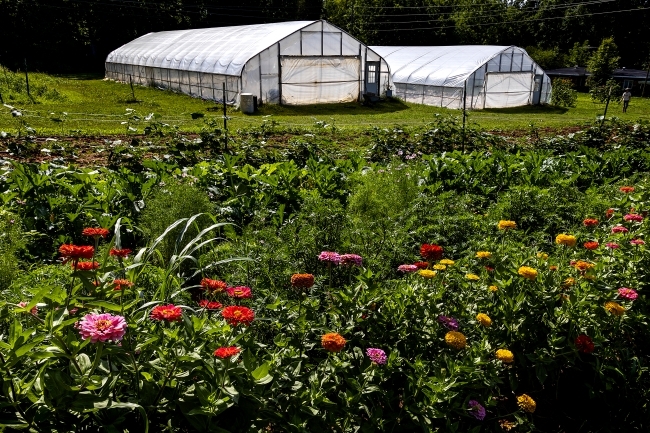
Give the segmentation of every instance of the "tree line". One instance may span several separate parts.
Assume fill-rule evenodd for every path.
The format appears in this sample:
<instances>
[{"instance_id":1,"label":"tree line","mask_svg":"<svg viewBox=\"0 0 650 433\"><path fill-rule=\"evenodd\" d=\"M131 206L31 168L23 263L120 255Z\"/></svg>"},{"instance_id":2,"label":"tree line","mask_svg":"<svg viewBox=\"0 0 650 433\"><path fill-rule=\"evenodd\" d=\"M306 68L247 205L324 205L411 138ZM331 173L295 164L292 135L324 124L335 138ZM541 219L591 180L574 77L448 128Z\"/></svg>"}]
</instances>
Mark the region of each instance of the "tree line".
<instances>
[{"instance_id":1,"label":"tree line","mask_svg":"<svg viewBox=\"0 0 650 433\"><path fill-rule=\"evenodd\" d=\"M324 18L370 45L447 45L470 44L514 45L527 48L538 62L546 68L583 65L604 38L612 37L618 46L622 66L641 69L650 57L650 41L646 30L650 16L650 0L236 0L41 0L0 0L0 63L14 69L22 68L26 57L31 68L56 72L71 71L102 71L106 55L112 50L131 40L149 32L193 28L226 26Z\"/></svg>"}]
</instances>

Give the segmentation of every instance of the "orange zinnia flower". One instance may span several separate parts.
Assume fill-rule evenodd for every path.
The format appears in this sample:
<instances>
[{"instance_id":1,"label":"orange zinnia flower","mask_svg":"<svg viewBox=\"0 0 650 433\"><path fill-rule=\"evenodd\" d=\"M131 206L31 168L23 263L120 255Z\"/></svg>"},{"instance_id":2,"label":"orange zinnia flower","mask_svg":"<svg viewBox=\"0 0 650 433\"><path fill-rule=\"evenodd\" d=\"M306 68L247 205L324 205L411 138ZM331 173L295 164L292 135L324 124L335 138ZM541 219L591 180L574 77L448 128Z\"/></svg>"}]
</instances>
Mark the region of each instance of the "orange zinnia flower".
<instances>
[{"instance_id":1,"label":"orange zinnia flower","mask_svg":"<svg viewBox=\"0 0 650 433\"><path fill-rule=\"evenodd\" d=\"M109 231L108 229L100 228L86 228L82 230L82 235L86 236L95 237L101 237L105 238L109 235Z\"/></svg>"},{"instance_id":2,"label":"orange zinnia flower","mask_svg":"<svg viewBox=\"0 0 650 433\"><path fill-rule=\"evenodd\" d=\"M72 267L77 270L86 271L98 269L101 265L97 262L93 261L79 261L75 263L71 263L71 267Z\"/></svg>"},{"instance_id":3,"label":"orange zinnia flower","mask_svg":"<svg viewBox=\"0 0 650 433\"><path fill-rule=\"evenodd\" d=\"M133 284L133 283L126 279L116 279L113 281L114 289L117 291L128 288L134 285Z\"/></svg>"},{"instance_id":4,"label":"orange zinnia flower","mask_svg":"<svg viewBox=\"0 0 650 433\"><path fill-rule=\"evenodd\" d=\"M586 249L591 250L595 250L598 248L599 244L597 241L588 241L583 244Z\"/></svg>"},{"instance_id":5,"label":"orange zinnia flower","mask_svg":"<svg viewBox=\"0 0 650 433\"><path fill-rule=\"evenodd\" d=\"M345 347L346 341L340 334L336 333L328 333L323 335L321 340L322 347L331 352L339 352Z\"/></svg>"},{"instance_id":6,"label":"orange zinnia flower","mask_svg":"<svg viewBox=\"0 0 650 433\"><path fill-rule=\"evenodd\" d=\"M584 220L583 223L585 227L590 227L597 226L599 222L597 219L592 218L588 218Z\"/></svg>"},{"instance_id":7,"label":"orange zinnia flower","mask_svg":"<svg viewBox=\"0 0 650 433\"><path fill-rule=\"evenodd\" d=\"M71 244L64 244L60 246L59 251L65 262L66 261L71 259L76 260L83 258L90 259L94 256L94 246L78 246Z\"/></svg>"},{"instance_id":8,"label":"orange zinnia flower","mask_svg":"<svg viewBox=\"0 0 650 433\"><path fill-rule=\"evenodd\" d=\"M202 289L210 291L216 293L220 293L225 291L228 285L224 282L219 280L214 280L207 278L203 278L200 283Z\"/></svg>"},{"instance_id":9,"label":"orange zinnia flower","mask_svg":"<svg viewBox=\"0 0 650 433\"><path fill-rule=\"evenodd\" d=\"M298 288L311 288L314 284L314 275L306 273L304 274L297 273L299 274L293 274L291 278L291 283L293 287Z\"/></svg>"}]
</instances>

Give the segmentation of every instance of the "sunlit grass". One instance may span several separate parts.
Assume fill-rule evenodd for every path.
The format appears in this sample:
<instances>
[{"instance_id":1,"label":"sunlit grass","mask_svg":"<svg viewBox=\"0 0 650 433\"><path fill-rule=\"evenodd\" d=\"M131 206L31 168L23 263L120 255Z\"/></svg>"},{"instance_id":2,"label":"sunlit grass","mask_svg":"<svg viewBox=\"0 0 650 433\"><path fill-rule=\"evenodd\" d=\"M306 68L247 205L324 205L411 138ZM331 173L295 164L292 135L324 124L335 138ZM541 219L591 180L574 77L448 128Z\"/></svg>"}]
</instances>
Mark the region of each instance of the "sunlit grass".
<instances>
[{"instance_id":1,"label":"sunlit grass","mask_svg":"<svg viewBox=\"0 0 650 433\"><path fill-rule=\"evenodd\" d=\"M31 83L42 82L55 89L64 97L60 101L38 98L35 104L23 95L4 98L5 103L20 109L24 112L23 120L40 135L67 135L71 134L90 135L123 134L127 132L127 109L133 109L142 119L150 113L159 114L163 122L187 132L199 132L206 118L222 119L221 107L213 102L152 88L135 86L135 97L137 101L133 103L130 85L104 80L98 75L51 76L42 74L30 74ZM289 106L265 105L254 115L245 115L231 108L228 111L230 129L245 129L272 120L287 128L310 129L326 124L348 130L364 130L371 126L386 127L397 125L405 127L425 125L438 115L462 116L462 111L400 102L392 99L369 107L355 103L309 106ZM592 102L587 94L580 94L576 108L563 108L547 106L527 106L514 108L468 111L467 121L472 125L489 130L525 130L531 127L556 129L571 126L578 126L595 121L603 113L604 105ZM630 121L645 120L650 121L650 99L633 98L627 114L621 113L621 105L616 100L610 104L608 116L617 116ZM6 107L0 107L0 130L14 134L19 126ZM141 121L129 124L141 133L146 123ZM193 119L192 113L200 113L205 116ZM2 79L0 75L0 91L2 91Z\"/></svg>"}]
</instances>

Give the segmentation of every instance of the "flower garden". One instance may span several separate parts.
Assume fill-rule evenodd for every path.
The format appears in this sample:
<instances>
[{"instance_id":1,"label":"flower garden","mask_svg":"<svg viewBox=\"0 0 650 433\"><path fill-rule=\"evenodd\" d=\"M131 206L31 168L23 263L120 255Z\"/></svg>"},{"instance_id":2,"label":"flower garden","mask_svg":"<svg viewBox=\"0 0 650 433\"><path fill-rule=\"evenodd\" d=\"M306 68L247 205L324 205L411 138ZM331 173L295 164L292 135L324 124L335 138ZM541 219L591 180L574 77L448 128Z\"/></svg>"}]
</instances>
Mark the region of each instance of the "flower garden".
<instances>
[{"instance_id":1,"label":"flower garden","mask_svg":"<svg viewBox=\"0 0 650 433\"><path fill-rule=\"evenodd\" d=\"M646 246L650 204L650 156L642 144L625 148L607 141L599 148L558 146L557 139L550 147L524 150L489 147L424 154L407 160L391 154L371 162L363 155L297 154L288 161L249 162L244 155L228 155L191 165L146 159L140 167L98 168L44 163L39 165L6 161L0 170L2 244L0 248L0 366L1 370L0 421L3 431L66 432L88 431L249 432L445 432L624 431L648 431L650 334L647 292L650 253ZM618 135L639 133L623 126Z\"/></svg>"}]
</instances>

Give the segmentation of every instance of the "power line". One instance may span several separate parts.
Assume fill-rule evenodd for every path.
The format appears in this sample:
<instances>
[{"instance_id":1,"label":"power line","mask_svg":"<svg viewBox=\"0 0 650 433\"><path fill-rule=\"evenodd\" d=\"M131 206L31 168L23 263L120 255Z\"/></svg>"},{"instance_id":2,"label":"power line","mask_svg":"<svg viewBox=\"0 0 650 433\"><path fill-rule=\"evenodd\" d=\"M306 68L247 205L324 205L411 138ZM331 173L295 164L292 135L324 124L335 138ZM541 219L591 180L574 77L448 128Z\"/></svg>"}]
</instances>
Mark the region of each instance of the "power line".
<instances>
[{"instance_id":1,"label":"power line","mask_svg":"<svg viewBox=\"0 0 650 433\"><path fill-rule=\"evenodd\" d=\"M645 8L640 8L602 12L596 12L585 14L555 17L524 19L512 21L502 21L487 23L471 23L474 27L514 23L522 23L543 21L561 19L568 19L591 16L612 14L626 12L633 12L646 10L650 10L650 7L643 7ZM426 27L413 28L381 29L373 30L379 32L389 31L393 32L396 31L419 30L432 30L456 28L455 24L450 26ZM418 23L423 21L413 21L411 22L404 22L407 23ZM388 21L383 24L390 24Z\"/></svg>"}]
</instances>

